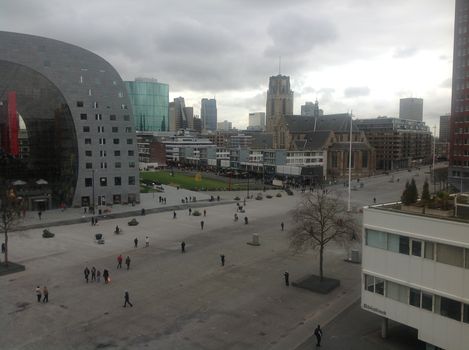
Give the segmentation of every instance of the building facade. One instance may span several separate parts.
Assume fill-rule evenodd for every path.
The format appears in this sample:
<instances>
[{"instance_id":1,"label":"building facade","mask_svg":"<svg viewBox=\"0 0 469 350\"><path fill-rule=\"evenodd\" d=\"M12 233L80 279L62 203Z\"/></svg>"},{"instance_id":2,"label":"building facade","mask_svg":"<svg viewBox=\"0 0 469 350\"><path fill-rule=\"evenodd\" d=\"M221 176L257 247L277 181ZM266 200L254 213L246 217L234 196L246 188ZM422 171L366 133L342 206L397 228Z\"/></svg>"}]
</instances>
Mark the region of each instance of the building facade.
<instances>
[{"instance_id":1,"label":"building facade","mask_svg":"<svg viewBox=\"0 0 469 350\"><path fill-rule=\"evenodd\" d=\"M294 94L290 87L290 77L281 75L279 75L270 77L269 82L269 88L267 92L266 109L266 132L273 132L276 124L282 116L293 114L293 108Z\"/></svg>"},{"instance_id":2,"label":"building facade","mask_svg":"<svg viewBox=\"0 0 469 350\"><path fill-rule=\"evenodd\" d=\"M226 120L225 121L217 123L217 130L228 131L232 130L232 123Z\"/></svg>"},{"instance_id":3,"label":"building facade","mask_svg":"<svg viewBox=\"0 0 469 350\"><path fill-rule=\"evenodd\" d=\"M211 99L203 98L201 101L201 116L203 127L203 129L208 130L214 131L217 130L217 108L216 101L215 99Z\"/></svg>"},{"instance_id":4,"label":"building facade","mask_svg":"<svg viewBox=\"0 0 469 350\"><path fill-rule=\"evenodd\" d=\"M301 106L301 115L304 116L308 116L319 117L324 115L323 110L319 108L319 104L317 99L314 103L312 102L305 102L305 104Z\"/></svg>"},{"instance_id":5,"label":"building facade","mask_svg":"<svg viewBox=\"0 0 469 350\"><path fill-rule=\"evenodd\" d=\"M439 129L439 142L449 142L450 140L450 125L451 117L450 115L446 115L444 116L440 116Z\"/></svg>"},{"instance_id":6,"label":"building facade","mask_svg":"<svg viewBox=\"0 0 469 350\"><path fill-rule=\"evenodd\" d=\"M400 98L399 117L401 119L405 119L423 122L423 99L419 98Z\"/></svg>"},{"instance_id":7,"label":"building facade","mask_svg":"<svg viewBox=\"0 0 469 350\"><path fill-rule=\"evenodd\" d=\"M193 112L193 107L185 107L185 101L183 97L177 97L179 98L174 98L173 102L170 102L168 107L169 111L169 115L170 131L175 132L182 129L186 129L190 128L192 124Z\"/></svg>"},{"instance_id":8,"label":"building facade","mask_svg":"<svg viewBox=\"0 0 469 350\"><path fill-rule=\"evenodd\" d=\"M448 213L427 209L426 214L422 214L422 208L405 208L394 204L369 207L364 209L363 224L363 246L361 307L365 310L383 317L382 334L386 335L388 319L410 326L418 331L418 338L427 343L426 349L440 349L455 350L466 349L469 342L469 249L469 220L452 217L453 210Z\"/></svg>"},{"instance_id":9,"label":"building facade","mask_svg":"<svg viewBox=\"0 0 469 350\"><path fill-rule=\"evenodd\" d=\"M264 131L265 129L265 122L266 116L265 112L252 112L254 113L249 113L249 124L247 129L249 130Z\"/></svg>"},{"instance_id":10,"label":"building facade","mask_svg":"<svg viewBox=\"0 0 469 350\"><path fill-rule=\"evenodd\" d=\"M42 37L0 31L0 76L9 79L0 79L0 89L1 93L15 91L17 96L17 111L24 121L29 141L29 158L26 166L28 177L45 180L52 193L52 206L63 204L67 206L91 206L139 201L139 179L136 136L131 106L125 85L116 70L106 61L92 52L70 44Z\"/></svg>"},{"instance_id":11,"label":"building facade","mask_svg":"<svg viewBox=\"0 0 469 350\"><path fill-rule=\"evenodd\" d=\"M156 79L136 78L135 81L127 81L125 82L131 103L134 117L135 127L137 131L167 131L169 128L168 108L169 100L169 88L168 84L159 83Z\"/></svg>"}]
</instances>

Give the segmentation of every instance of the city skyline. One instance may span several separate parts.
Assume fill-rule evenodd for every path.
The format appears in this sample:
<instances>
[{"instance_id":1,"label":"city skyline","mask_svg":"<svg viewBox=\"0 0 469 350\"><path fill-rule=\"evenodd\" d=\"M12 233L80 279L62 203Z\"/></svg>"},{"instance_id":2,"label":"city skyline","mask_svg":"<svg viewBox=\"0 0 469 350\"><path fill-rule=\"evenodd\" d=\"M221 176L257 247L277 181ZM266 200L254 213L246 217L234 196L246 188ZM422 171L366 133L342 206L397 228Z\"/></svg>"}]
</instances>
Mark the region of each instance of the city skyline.
<instances>
[{"instance_id":1,"label":"city skyline","mask_svg":"<svg viewBox=\"0 0 469 350\"><path fill-rule=\"evenodd\" d=\"M276 1L273 7L263 0L250 5L244 0L211 2L200 0L184 5L185 11L176 18L170 15L180 5L163 1L151 2L143 1L137 6L128 6L125 1L95 3L88 1L82 2L78 11L72 4L52 0L39 3L31 1L12 1L6 0L0 15L1 30L40 35L72 43L97 53L110 62L125 81L140 76L153 77L170 85L170 100L178 96L184 96L188 105L200 111L200 97L216 96L220 120L230 120L238 128L246 128L248 112L264 111L269 76L278 74L281 55L281 73L290 76L295 97L294 114L300 114L300 107L304 102L318 99L325 113L339 113L351 110L360 118L370 118L379 115L398 116L399 98L416 97L425 99L424 120L429 126L438 125L439 116L450 111L454 1L398 1L391 4L346 0L334 2L318 1L313 4L302 0L287 3ZM101 20L95 20L98 13Z\"/></svg>"}]
</instances>

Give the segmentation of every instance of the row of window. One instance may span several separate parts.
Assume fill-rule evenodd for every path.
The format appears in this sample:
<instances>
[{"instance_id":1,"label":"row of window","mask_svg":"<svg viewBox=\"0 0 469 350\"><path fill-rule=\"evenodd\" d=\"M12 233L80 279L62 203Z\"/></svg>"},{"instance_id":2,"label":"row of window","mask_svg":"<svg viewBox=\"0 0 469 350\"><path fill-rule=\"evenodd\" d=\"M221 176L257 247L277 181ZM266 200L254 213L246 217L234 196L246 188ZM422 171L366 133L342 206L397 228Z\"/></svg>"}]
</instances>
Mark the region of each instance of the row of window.
<instances>
[{"instance_id":1,"label":"row of window","mask_svg":"<svg viewBox=\"0 0 469 350\"><path fill-rule=\"evenodd\" d=\"M96 115L95 113L95 120L96 120L100 121L103 120L103 116L101 113L97 113ZM81 113L80 115L80 119L83 120L88 120L88 114L84 113ZM109 120L112 121L117 121L117 116L114 114L110 114L109 116ZM126 121L130 121L130 115L126 115L128 114L124 115L123 116L123 120Z\"/></svg>"},{"instance_id":2,"label":"row of window","mask_svg":"<svg viewBox=\"0 0 469 350\"><path fill-rule=\"evenodd\" d=\"M364 274L364 288L366 291L381 295L393 300L419 308L453 319L457 321L461 321L465 323L469 323L469 305L455 300L417 289L386 280L375 276Z\"/></svg>"},{"instance_id":3,"label":"row of window","mask_svg":"<svg viewBox=\"0 0 469 350\"><path fill-rule=\"evenodd\" d=\"M106 157L107 155L107 151L105 150L100 150L100 157ZM85 156L90 157L92 156L92 151L90 150L85 150ZM119 157L121 156L121 151L119 150L114 150L114 156ZM128 156L134 156L135 154L134 150L128 150L127 153ZM91 144L91 139L85 139L85 144Z\"/></svg>"},{"instance_id":4,"label":"row of window","mask_svg":"<svg viewBox=\"0 0 469 350\"><path fill-rule=\"evenodd\" d=\"M104 126L97 126L97 132L100 133L104 133L105 131ZM90 126L83 126L82 130L86 133L90 132ZM125 132L127 133L131 133L132 131L132 127L125 127ZM118 127L112 127L111 130L113 133L117 133L119 131Z\"/></svg>"},{"instance_id":5,"label":"row of window","mask_svg":"<svg viewBox=\"0 0 469 350\"><path fill-rule=\"evenodd\" d=\"M469 177L469 172L452 171L452 176L455 177Z\"/></svg>"},{"instance_id":6,"label":"row of window","mask_svg":"<svg viewBox=\"0 0 469 350\"><path fill-rule=\"evenodd\" d=\"M100 162L100 168L102 169L106 169L108 168L107 164L109 163L105 162ZM93 169L93 163L89 162L88 161L85 165L86 169ZM122 163L120 162L115 162L114 164L114 168L118 168L118 169L122 168ZM128 163L128 167L130 168L134 168L136 167L136 163L132 161Z\"/></svg>"},{"instance_id":7,"label":"row of window","mask_svg":"<svg viewBox=\"0 0 469 350\"><path fill-rule=\"evenodd\" d=\"M108 185L108 181L107 177L100 177L99 180L99 184L101 187L105 187ZM92 187L93 185L93 178L85 178L85 187ZM120 177L114 177L114 186L121 186L122 184L122 178ZM129 176L128 179L128 185L135 185L135 176Z\"/></svg>"},{"instance_id":8,"label":"row of window","mask_svg":"<svg viewBox=\"0 0 469 350\"><path fill-rule=\"evenodd\" d=\"M97 101L93 101L91 105L92 108L94 109L98 109L99 107L99 103ZM76 104L77 107L81 108L85 107L85 105L84 101L77 101ZM121 109L123 110L127 110L128 108L126 104L121 104ZM109 109L109 106L108 107Z\"/></svg>"},{"instance_id":9,"label":"row of window","mask_svg":"<svg viewBox=\"0 0 469 350\"><path fill-rule=\"evenodd\" d=\"M366 229L366 245L371 247L378 248L402 254L425 258L441 263L459 267L463 267L469 269L469 250L461 247L424 240L415 239L400 235L370 229Z\"/></svg>"}]
</instances>

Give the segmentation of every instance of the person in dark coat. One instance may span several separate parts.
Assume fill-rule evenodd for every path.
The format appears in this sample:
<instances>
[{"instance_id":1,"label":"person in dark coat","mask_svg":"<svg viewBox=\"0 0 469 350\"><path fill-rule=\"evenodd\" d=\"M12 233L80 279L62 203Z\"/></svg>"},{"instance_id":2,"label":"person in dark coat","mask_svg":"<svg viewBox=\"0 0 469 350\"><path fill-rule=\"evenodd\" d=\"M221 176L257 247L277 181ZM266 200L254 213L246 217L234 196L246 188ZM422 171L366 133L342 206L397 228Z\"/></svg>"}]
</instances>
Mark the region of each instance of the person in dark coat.
<instances>
[{"instance_id":1,"label":"person in dark coat","mask_svg":"<svg viewBox=\"0 0 469 350\"><path fill-rule=\"evenodd\" d=\"M121 254L117 257L118 264L117 265L117 269L122 268L122 264L123 258Z\"/></svg>"},{"instance_id":2,"label":"person in dark coat","mask_svg":"<svg viewBox=\"0 0 469 350\"><path fill-rule=\"evenodd\" d=\"M181 253L185 253L185 248L186 244L183 240L181 243Z\"/></svg>"},{"instance_id":3,"label":"person in dark coat","mask_svg":"<svg viewBox=\"0 0 469 350\"><path fill-rule=\"evenodd\" d=\"M175 211L173 211L173 219L176 219L176 215L177 215Z\"/></svg>"},{"instance_id":4,"label":"person in dark coat","mask_svg":"<svg viewBox=\"0 0 469 350\"><path fill-rule=\"evenodd\" d=\"M126 307L127 303L128 305L129 303L130 307L133 307L133 305L130 301L129 294L127 290L125 290L124 295L124 299L125 301L123 307Z\"/></svg>"},{"instance_id":5,"label":"person in dark coat","mask_svg":"<svg viewBox=\"0 0 469 350\"><path fill-rule=\"evenodd\" d=\"M87 283L89 282L89 278L90 270L89 271L88 267L85 267L84 273L85 279Z\"/></svg>"},{"instance_id":6,"label":"person in dark coat","mask_svg":"<svg viewBox=\"0 0 469 350\"><path fill-rule=\"evenodd\" d=\"M288 286L290 285L289 280L289 274L287 270L286 272L284 272L285 285Z\"/></svg>"},{"instance_id":7,"label":"person in dark coat","mask_svg":"<svg viewBox=\"0 0 469 350\"><path fill-rule=\"evenodd\" d=\"M220 255L221 262L221 266L224 266L225 264L225 255L223 254Z\"/></svg>"},{"instance_id":8,"label":"person in dark coat","mask_svg":"<svg viewBox=\"0 0 469 350\"><path fill-rule=\"evenodd\" d=\"M49 294L48 289L45 285L43 288L43 303L47 303L48 301L48 296Z\"/></svg>"},{"instance_id":9,"label":"person in dark coat","mask_svg":"<svg viewBox=\"0 0 469 350\"><path fill-rule=\"evenodd\" d=\"M321 341L323 333L320 327L320 325L318 325L314 332L314 334L316 338L317 342L316 346L319 347L321 346Z\"/></svg>"},{"instance_id":10,"label":"person in dark coat","mask_svg":"<svg viewBox=\"0 0 469 350\"><path fill-rule=\"evenodd\" d=\"M109 282L109 273L107 269L104 269L103 272L103 277L106 284Z\"/></svg>"},{"instance_id":11,"label":"person in dark coat","mask_svg":"<svg viewBox=\"0 0 469 350\"><path fill-rule=\"evenodd\" d=\"M138 238L135 238L134 241L134 248L137 248L138 244Z\"/></svg>"},{"instance_id":12,"label":"person in dark coat","mask_svg":"<svg viewBox=\"0 0 469 350\"><path fill-rule=\"evenodd\" d=\"M130 264L131 260L129 256L127 256L125 262L127 266L127 270L129 270L130 266Z\"/></svg>"},{"instance_id":13,"label":"person in dark coat","mask_svg":"<svg viewBox=\"0 0 469 350\"><path fill-rule=\"evenodd\" d=\"M200 223L201 227L202 231L204 227L204 221L201 221Z\"/></svg>"},{"instance_id":14,"label":"person in dark coat","mask_svg":"<svg viewBox=\"0 0 469 350\"><path fill-rule=\"evenodd\" d=\"M281 230L284 231L284 222L281 222Z\"/></svg>"},{"instance_id":15,"label":"person in dark coat","mask_svg":"<svg viewBox=\"0 0 469 350\"><path fill-rule=\"evenodd\" d=\"M96 268L93 266L91 270L91 279L92 283L94 281L96 281Z\"/></svg>"}]
</instances>

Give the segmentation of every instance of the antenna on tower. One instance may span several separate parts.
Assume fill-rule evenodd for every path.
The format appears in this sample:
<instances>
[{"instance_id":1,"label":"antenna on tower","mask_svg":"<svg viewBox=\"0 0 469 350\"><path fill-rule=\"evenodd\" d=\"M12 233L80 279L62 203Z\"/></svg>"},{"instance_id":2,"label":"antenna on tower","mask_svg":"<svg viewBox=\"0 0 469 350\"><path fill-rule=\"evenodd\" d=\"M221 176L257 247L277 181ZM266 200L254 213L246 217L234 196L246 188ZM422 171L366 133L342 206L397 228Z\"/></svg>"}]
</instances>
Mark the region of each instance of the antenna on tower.
<instances>
[{"instance_id":1,"label":"antenna on tower","mask_svg":"<svg viewBox=\"0 0 469 350\"><path fill-rule=\"evenodd\" d=\"M279 75L281 75L281 56L279 56Z\"/></svg>"}]
</instances>

